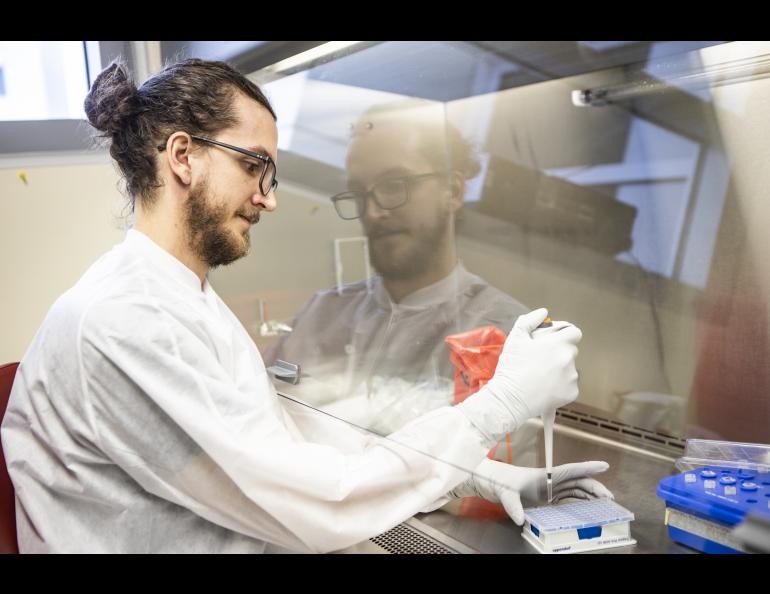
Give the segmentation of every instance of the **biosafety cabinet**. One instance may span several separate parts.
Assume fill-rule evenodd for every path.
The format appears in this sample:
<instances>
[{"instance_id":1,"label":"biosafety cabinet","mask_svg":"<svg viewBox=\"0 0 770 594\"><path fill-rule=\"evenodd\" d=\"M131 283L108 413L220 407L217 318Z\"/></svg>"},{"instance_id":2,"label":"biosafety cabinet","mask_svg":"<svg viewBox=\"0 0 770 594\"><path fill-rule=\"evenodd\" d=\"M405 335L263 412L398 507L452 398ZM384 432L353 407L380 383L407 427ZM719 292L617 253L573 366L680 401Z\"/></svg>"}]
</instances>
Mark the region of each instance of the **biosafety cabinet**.
<instances>
[{"instance_id":1,"label":"biosafety cabinet","mask_svg":"<svg viewBox=\"0 0 770 594\"><path fill-rule=\"evenodd\" d=\"M607 553L688 551L668 538L664 521L665 503L654 496L657 482L674 473L688 438L770 444L770 268L766 259L770 249L770 42L678 41L329 42L248 74L269 97L279 118L278 209L252 228L250 256L212 273L214 285L254 338L282 396L296 405L375 435L388 435L425 412L461 401L487 380L495 365L478 354L480 345L494 353L520 313L545 306L554 320L569 320L584 332L578 357L580 397L556 414L554 463L606 459L611 468L599 478L636 517L630 528L636 544ZM463 499L412 520L366 544L360 550L448 552L535 552L499 508ZM534 419L494 448L489 456L521 466L544 466L543 425Z\"/></svg>"}]
</instances>

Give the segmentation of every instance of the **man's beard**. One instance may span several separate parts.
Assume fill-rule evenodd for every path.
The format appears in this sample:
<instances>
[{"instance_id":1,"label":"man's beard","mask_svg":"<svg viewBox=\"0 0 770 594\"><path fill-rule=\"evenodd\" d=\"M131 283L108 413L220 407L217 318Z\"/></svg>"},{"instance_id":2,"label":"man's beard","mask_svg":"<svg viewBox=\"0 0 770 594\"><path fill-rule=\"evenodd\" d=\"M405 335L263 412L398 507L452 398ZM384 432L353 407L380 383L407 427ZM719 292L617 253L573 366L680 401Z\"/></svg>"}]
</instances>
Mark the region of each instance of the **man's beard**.
<instances>
[{"instance_id":1,"label":"man's beard","mask_svg":"<svg viewBox=\"0 0 770 594\"><path fill-rule=\"evenodd\" d=\"M228 264L246 255L250 248L250 237L248 228L240 237L226 226L230 217L225 205L212 205L207 180L203 180L190 191L186 205L186 216L187 238L188 244L195 254L211 268Z\"/></svg>"},{"instance_id":2,"label":"man's beard","mask_svg":"<svg viewBox=\"0 0 770 594\"><path fill-rule=\"evenodd\" d=\"M369 240L370 259L372 265L379 274L386 279L403 280L417 277L429 271L435 264L442 241L448 232L448 220L451 215L449 208L439 210L432 226L415 229L404 229L405 234L409 236L401 238L408 243L396 251L387 249L387 240L381 241L377 237L391 230L398 230L392 224L372 226L366 229Z\"/></svg>"}]
</instances>

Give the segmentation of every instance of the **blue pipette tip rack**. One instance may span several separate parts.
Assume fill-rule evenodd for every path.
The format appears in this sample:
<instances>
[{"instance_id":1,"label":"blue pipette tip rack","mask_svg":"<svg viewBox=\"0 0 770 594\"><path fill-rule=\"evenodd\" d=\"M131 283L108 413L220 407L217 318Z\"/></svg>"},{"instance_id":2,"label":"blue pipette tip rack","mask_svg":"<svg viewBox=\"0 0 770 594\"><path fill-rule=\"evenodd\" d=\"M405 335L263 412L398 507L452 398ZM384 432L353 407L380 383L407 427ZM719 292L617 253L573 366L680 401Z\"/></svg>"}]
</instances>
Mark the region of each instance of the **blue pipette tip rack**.
<instances>
[{"instance_id":1,"label":"blue pipette tip rack","mask_svg":"<svg viewBox=\"0 0 770 594\"><path fill-rule=\"evenodd\" d=\"M712 465L687 471L661 480L656 491L657 495L667 503L664 521L668 528L670 538L676 542L706 553L737 553L744 552L743 546L732 535L732 529L741 523L750 512L770 518L770 473L727 466Z\"/></svg>"},{"instance_id":2,"label":"blue pipette tip rack","mask_svg":"<svg viewBox=\"0 0 770 594\"><path fill-rule=\"evenodd\" d=\"M744 546L731 533L750 514L770 519L770 445L698 439L688 439L684 456L676 460L676 466L682 473L661 479L655 493L667 503L664 522L673 541L706 553L744 553Z\"/></svg>"}]
</instances>

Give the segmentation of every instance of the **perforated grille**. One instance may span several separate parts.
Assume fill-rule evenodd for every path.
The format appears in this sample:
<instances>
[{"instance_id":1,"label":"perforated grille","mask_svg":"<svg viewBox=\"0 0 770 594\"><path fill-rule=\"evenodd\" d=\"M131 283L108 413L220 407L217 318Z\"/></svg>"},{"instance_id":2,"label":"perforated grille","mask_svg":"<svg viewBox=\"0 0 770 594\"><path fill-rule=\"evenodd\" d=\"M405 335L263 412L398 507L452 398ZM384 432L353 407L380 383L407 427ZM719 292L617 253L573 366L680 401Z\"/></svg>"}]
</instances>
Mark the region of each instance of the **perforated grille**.
<instances>
[{"instance_id":1,"label":"perforated grille","mask_svg":"<svg viewBox=\"0 0 770 594\"><path fill-rule=\"evenodd\" d=\"M562 423L582 429L595 434L600 434L618 440L664 450L668 453L674 453L681 454L685 449L685 441L680 438L652 431L613 420L586 413L571 407L565 407L557 410L557 417Z\"/></svg>"},{"instance_id":2,"label":"perforated grille","mask_svg":"<svg viewBox=\"0 0 770 594\"><path fill-rule=\"evenodd\" d=\"M392 529L369 540L391 553L394 554L455 554L452 550L447 548L441 544L410 527L403 524L400 524Z\"/></svg>"}]
</instances>

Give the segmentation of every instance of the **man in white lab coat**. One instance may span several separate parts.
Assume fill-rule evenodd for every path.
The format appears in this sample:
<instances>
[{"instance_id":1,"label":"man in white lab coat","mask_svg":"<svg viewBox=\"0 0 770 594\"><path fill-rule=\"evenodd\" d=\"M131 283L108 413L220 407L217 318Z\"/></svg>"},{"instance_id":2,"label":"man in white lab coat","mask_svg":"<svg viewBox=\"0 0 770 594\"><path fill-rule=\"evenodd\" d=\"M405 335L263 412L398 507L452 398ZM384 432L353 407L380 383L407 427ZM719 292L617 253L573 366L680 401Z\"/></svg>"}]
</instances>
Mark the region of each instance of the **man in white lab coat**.
<instances>
[{"instance_id":1,"label":"man in white lab coat","mask_svg":"<svg viewBox=\"0 0 770 594\"><path fill-rule=\"evenodd\" d=\"M276 395L254 343L208 282L207 271L247 254L250 227L275 207L277 132L273 110L257 87L223 63L189 60L168 66L137 89L120 63L111 64L97 78L84 104L90 122L110 140L110 149L123 174L136 213L135 225L124 241L100 258L52 307L20 364L2 427L2 444L16 492L18 540L21 552L196 552L333 551L361 542L392 527L417 512L472 493L503 504L517 523L522 521L520 497L541 497L545 482L543 469L520 469L484 459L491 444L529 419L578 397L574 362L581 331L566 322L556 322L551 330L531 334L547 315L542 309L518 318L491 382L461 405L434 410L384 439L361 433L308 408L291 406ZM582 497L609 496L605 488L589 476L607 468L601 461L560 467L555 474L557 494Z\"/></svg>"}]
</instances>

